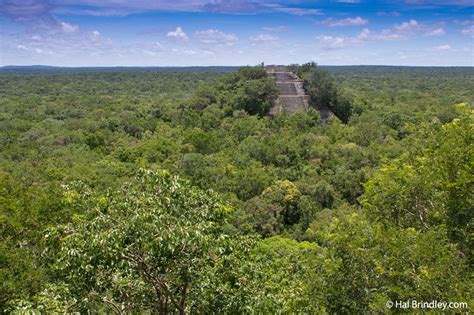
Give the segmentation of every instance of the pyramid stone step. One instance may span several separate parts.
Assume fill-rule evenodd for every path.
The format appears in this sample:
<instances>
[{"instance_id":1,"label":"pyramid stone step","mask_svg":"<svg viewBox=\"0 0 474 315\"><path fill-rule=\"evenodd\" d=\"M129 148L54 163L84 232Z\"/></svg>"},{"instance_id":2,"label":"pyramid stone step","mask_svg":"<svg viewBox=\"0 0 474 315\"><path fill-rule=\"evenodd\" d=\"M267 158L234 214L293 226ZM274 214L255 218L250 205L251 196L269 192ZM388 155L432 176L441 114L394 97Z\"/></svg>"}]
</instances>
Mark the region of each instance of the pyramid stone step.
<instances>
[{"instance_id":1,"label":"pyramid stone step","mask_svg":"<svg viewBox=\"0 0 474 315\"><path fill-rule=\"evenodd\" d=\"M273 74L277 82L282 82L295 80L298 78L293 73L289 72L274 72Z\"/></svg>"},{"instance_id":2,"label":"pyramid stone step","mask_svg":"<svg viewBox=\"0 0 474 315\"><path fill-rule=\"evenodd\" d=\"M280 93L280 95L298 95L296 87L294 83L282 82L277 82L277 85L279 89Z\"/></svg>"},{"instance_id":3,"label":"pyramid stone step","mask_svg":"<svg viewBox=\"0 0 474 315\"><path fill-rule=\"evenodd\" d=\"M304 86L304 81L298 78L296 74L290 71L288 67L282 66L266 66L265 68L268 73L274 77L279 91L279 97L270 111L270 117L282 113L291 114L300 111L307 111L310 106L310 97L306 93ZM327 107L322 108L316 106L316 109L320 112L322 121L324 121L333 114Z\"/></svg>"},{"instance_id":4,"label":"pyramid stone step","mask_svg":"<svg viewBox=\"0 0 474 315\"><path fill-rule=\"evenodd\" d=\"M281 103L283 107L285 112L289 114L299 111L305 111L307 108L307 104L304 96L280 96Z\"/></svg>"}]
</instances>

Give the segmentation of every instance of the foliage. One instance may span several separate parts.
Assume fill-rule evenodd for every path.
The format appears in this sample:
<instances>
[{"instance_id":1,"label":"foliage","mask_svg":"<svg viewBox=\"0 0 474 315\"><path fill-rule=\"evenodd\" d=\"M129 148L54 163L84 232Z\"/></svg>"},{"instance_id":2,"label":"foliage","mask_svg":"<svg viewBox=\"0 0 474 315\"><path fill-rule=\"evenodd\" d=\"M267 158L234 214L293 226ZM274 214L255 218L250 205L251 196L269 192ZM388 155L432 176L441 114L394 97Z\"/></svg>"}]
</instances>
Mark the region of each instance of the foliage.
<instances>
[{"instance_id":1,"label":"foliage","mask_svg":"<svg viewBox=\"0 0 474 315\"><path fill-rule=\"evenodd\" d=\"M287 180L283 181L278 181L264 190L260 196L256 197L249 201L247 206L249 213L251 213L255 230L264 236L269 236L281 234L285 228L297 223L300 219L300 214L298 210L298 201L302 194L293 183Z\"/></svg>"},{"instance_id":2,"label":"foliage","mask_svg":"<svg viewBox=\"0 0 474 315\"><path fill-rule=\"evenodd\" d=\"M211 299L217 292L206 292L203 288L214 268L218 269L238 244L220 232L230 209L218 201L214 195L199 191L166 172L156 173L142 170L134 183L126 184L119 191L96 197L88 188L80 187L78 191L70 188L64 193L70 197L70 202L77 210L78 214L70 224L50 229L45 236L48 245L47 253L53 261L53 266L69 295L76 303L68 306L68 311L80 311L103 308L102 304L117 313L155 309L160 313L176 312L205 311L206 297ZM61 311L65 308L59 308L51 311ZM55 295L51 295L51 300L55 301ZM38 305L40 309L46 305Z\"/></svg>"},{"instance_id":3,"label":"foliage","mask_svg":"<svg viewBox=\"0 0 474 315\"><path fill-rule=\"evenodd\" d=\"M308 63L301 66L294 65L292 69L304 79L304 85L307 92L310 96L311 102L316 108L322 109L329 108L339 119L345 123L347 123L352 113L352 104L348 96L343 94L332 75L330 73L320 69L313 61L312 63Z\"/></svg>"},{"instance_id":4,"label":"foliage","mask_svg":"<svg viewBox=\"0 0 474 315\"><path fill-rule=\"evenodd\" d=\"M366 192L361 201L364 206L375 220L385 221L404 228L411 227L421 230L425 230L439 225L446 226L448 235L452 241L459 243L461 249L465 255L469 256L472 264L474 258L472 251L474 247L473 230L474 224L472 190L472 174L474 170L474 157L472 145L473 139L473 111L462 105L460 106L461 116L450 123L442 126L434 131L430 131L426 142L415 147L414 152L409 152L380 170L366 185Z\"/></svg>"},{"instance_id":5,"label":"foliage","mask_svg":"<svg viewBox=\"0 0 474 315\"><path fill-rule=\"evenodd\" d=\"M49 312L93 311L98 313L115 311L156 312L154 304L168 299L168 310L203 313L386 313L385 301L399 299L472 301L472 140L473 68L339 67L324 67L311 63L291 68L303 78L314 99L326 100L336 114L322 123L316 110L269 118L265 115L276 95L276 87L262 67L244 67L240 69L169 69L161 73L154 69L108 70L104 69L15 72L0 72L0 309ZM160 277L171 291L158 296L151 281L138 266L140 259L154 266L152 276ZM184 309L179 302L184 284L188 282ZM181 251L179 245L189 241L190 246ZM149 170L134 178L141 168Z\"/></svg>"},{"instance_id":6,"label":"foliage","mask_svg":"<svg viewBox=\"0 0 474 315\"><path fill-rule=\"evenodd\" d=\"M224 88L235 91L235 95L233 95L230 101L234 109L243 110L252 115L258 114L262 116L268 113L274 102L276 100L278 91L274 80L270 78L263 68L259 67L242 67L234 75L229 77L226 81L226 83L231 83Z\"/></svg>"},{"instance_id":7,"label":"foliage","mask_svg":"<svg viewBox=\"0 0 474 315\"><path fill-rule=\"evenodd\" d=\"M472 289L470 285L473 275L466 265L464 260L457 254L456 245L450 243L442 228L435 228L425 232L417 231L412 228L401 229L396 227L388 227L368 221L361 215L354 214L345 217L341 220L335 218L329 231L325 236L330 261L327 279L327 302L330 313L358 313L368 311L386 313L386 302L411 300L424 301L438 300L449 301L464 301L472 304Z\"/></svg>"},{"instance_id":8,"label":"foliage","mask_svg":"<svg viewBox=\"0 0 474 315\"><path fill-rule=\"evenodd\" d=\"M60 192L60 188L53 183L43 186L36 183L28 184L25 179L17 179L8 174L0 173L0 270L0 308L5 309L9 297L13 296L25 298L38 291L49 278L49 270L38 260L42 252L38 242L43 235L43 229L59 222L69 220L70 212L65 209L63 199Z\"/></svg>"}]
</instances>

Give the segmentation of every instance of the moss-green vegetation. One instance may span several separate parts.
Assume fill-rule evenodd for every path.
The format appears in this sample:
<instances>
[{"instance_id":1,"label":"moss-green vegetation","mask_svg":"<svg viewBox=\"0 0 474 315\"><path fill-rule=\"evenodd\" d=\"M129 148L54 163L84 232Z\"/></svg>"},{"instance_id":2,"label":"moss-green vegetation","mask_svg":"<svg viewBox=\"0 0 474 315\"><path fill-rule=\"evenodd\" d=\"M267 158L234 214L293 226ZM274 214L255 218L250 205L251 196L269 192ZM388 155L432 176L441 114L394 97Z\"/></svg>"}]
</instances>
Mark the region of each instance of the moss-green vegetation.
<instances>
[{"instance_id":1,"label":"moss-green vegetation","mask_svg":"<svg viewBox=\"0 0 474 315\"><path fill-rule=\"evenodd\" d=\"M232 73L129 71L2 73L0 77L0 306L5 311L26 309L47 312L70 312L74 311L214 313L385 313L387 300L461 301L473 304L473 208L472 191L473 155L472 148L474 88L473 68L335 67L325 72L311 64L292 67L304 80L312 100L330 108L337 115L322 123L316 110L271 118L266 115L278 94L275 84L261 67L246 67Z\"/></svg>"}]
</instances>

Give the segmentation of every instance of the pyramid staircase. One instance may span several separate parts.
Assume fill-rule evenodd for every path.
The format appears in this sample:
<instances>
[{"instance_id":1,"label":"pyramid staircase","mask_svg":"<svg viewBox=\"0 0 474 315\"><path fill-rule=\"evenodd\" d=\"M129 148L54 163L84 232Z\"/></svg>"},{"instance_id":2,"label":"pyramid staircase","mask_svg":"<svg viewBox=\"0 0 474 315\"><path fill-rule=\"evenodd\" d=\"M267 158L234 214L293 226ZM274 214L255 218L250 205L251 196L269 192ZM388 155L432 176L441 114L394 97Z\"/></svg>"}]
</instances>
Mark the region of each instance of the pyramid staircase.
<instances>
[{"instance_id":1,"label":"pyramid staircase","mask_svg":"<svg viewBox=\"0 0 474 315\"><path fill-rule=\"evenodd\" d=\"M279 96L275 104L270 111L270 115L275 115L279 113L284 113L291 114L298 111L307 111L309 107L309 96L304 92L303 81L298 78L295 74L287 69L287 67L279 66L267 66L266 69L275 79L279 90Z\"/></svg>"},{"instance_id":2,"label":"pyramid staircase","mask_svg":"<svg viewBox=\"0 0 474 315\"><path fill-rule=\"evenodd\" d=\"M297 75L289 70L287 66L266 66L265 68L267 72L275 78L279 91L279 96L274 105L271 109L269 114L272 116L281 113L291 114L300 111L307 111L310 106L310 97L305 93L303 80L299 79ZM323 108L315 108L320 112L321 118L324 121L333 114L327 107Z\"/></svg>"}]
</instances>

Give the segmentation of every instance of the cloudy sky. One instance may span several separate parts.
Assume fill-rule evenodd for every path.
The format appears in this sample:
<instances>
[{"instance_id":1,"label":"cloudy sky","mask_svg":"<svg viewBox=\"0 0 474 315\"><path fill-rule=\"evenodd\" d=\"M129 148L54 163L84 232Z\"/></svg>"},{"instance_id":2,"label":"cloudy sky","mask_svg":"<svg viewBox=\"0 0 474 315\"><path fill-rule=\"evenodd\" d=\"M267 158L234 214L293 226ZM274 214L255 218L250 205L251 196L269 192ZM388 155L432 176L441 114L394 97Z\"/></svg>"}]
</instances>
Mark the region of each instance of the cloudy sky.
<instances>
[{"instance_id":1,"label":"cloudy sky","mask_svg":"<svg viewBox=\"0 0 474 315\"><path fill-rule=\"evenodd\" d=\"M160 66L212 65L279 64L300 63L311 61L326 65L382 64L391 65L443 65L474 66L474 0L388 0L384 1L360 0L144 0L0 0L0 65L28 65L37 64L63 66Z\"/></svg>"}]
</instances>

